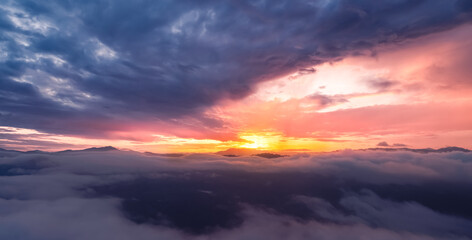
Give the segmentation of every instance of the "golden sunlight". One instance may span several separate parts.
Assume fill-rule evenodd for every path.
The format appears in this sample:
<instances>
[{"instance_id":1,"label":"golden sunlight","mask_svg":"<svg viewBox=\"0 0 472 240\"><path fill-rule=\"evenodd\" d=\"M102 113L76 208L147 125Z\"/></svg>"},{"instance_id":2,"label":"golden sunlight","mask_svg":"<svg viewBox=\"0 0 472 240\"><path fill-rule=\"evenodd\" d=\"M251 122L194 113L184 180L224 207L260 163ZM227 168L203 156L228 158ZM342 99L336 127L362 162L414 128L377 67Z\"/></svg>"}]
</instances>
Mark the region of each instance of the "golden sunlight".
<instances>
[{"instance_id":1,"label":"golden sunlight","mask_svg":"<svg viewBox=\"0 0 472 240\"><path fill-rule=\"evenodd\" d=\"M270 144L272 139L269 138L265 136L259 135L241 135L240 137L243 139L249 141L239 146L242 148L262 149L267 149L271 148L271 144Z\"/></svg>"}]
</instances>

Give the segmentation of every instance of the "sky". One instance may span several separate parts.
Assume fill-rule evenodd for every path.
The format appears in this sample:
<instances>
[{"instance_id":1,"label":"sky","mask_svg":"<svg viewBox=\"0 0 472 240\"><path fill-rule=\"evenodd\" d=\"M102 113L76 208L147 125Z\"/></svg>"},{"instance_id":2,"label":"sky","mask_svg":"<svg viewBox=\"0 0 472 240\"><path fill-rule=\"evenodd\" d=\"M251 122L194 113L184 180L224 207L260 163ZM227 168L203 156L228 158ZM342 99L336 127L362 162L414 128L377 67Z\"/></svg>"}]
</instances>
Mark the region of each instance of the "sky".
<instances>
[{"instance_id":1,"label":"sky","mask_svg":"<svg viewBox=\"0 0 472 240\"><path fill-rule=\"evenodd\" d=\"M53 151L108 146L143 152L165 153L216 152L236 148L289 152L317 152L375 147L439 148L449 146L472 148L472 80L472 2L465 0L396 0L386 1L348 0L290 1L185 1L13 1L0 1L0 147L5 149Z\"/></svg>"},{"instance_id":2,"label":"sky","mask_svg":"<svg viewBox=\"0 0 472 240\"><path fill-rule=\"evenodd\" d=\"M472 0L80 0L0 0L0 239L13 240L130 240L262 240L472 240Z\"/></svg>"}]
</instances>

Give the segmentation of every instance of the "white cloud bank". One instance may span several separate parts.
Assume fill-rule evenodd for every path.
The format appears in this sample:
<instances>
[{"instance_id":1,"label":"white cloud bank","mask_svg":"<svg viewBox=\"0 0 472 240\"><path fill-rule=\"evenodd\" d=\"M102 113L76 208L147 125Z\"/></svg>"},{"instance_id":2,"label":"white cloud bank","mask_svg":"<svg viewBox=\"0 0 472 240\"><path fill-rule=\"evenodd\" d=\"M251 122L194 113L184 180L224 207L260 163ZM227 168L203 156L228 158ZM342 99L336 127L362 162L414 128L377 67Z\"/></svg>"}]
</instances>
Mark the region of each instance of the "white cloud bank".
<instances>
[{"instance_id":1,"label":"white cloud bank","mask_svg":"<svg viewBox=\"0 0 472 240\"><path fill-rule=\"evenodd\" d=\"M128 219L120 207L122 199L111 196L96 196L93 187L133 181L141 177L165 178L178 171L181 177L193 171L210 171L214 174L222 174L227 171L280 174L290 172L328 176L332 176L338 181L356 181L368 186L406 185L417 186L430 182L464 185L472 185L472 153L453 152L424 154L408 152L346 151L316 155L302 154L273 159L266 159L258 157L226 157L200 154L175 157L151 156L133 152L111 151L97 152L27 153L4 152L0 153L0 239L33 239L37 240L72 239L235 239L382 239L472 239L472 219L439 212L413 201L396 201L383 198L370 190L346 191L338 201L333 203L317 197L300 195L293 191L293 201L304 204L318 218L302 219L281 213L269 207L255 206L241 200L243 224L232 228L215 230L205 234L190 234L170 225L139 224Z\"/></svg>"}]
</instances>

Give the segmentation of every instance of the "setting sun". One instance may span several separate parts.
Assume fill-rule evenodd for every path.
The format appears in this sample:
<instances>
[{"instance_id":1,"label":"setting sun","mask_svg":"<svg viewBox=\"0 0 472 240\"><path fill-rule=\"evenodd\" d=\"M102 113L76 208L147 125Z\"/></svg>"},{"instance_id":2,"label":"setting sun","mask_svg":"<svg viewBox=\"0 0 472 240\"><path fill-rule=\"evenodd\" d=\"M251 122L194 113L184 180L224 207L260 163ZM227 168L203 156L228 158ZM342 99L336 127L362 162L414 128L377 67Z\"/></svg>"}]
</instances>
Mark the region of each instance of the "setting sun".
<instances>
[{"instance_id":1,"label":"setting sun","mask_svg":"<svg viewBox=\"0 0 472 240\"><path fill-rule=\"evenodd\" d=\"M243 139L248 141L248 142L241 145L240 147L242 148L261 149L269 149L271 148L271 144L270 143L274 140L265 136L257 135L242 135L244 136L239 136Z\"/></svg>"}]
</instances>

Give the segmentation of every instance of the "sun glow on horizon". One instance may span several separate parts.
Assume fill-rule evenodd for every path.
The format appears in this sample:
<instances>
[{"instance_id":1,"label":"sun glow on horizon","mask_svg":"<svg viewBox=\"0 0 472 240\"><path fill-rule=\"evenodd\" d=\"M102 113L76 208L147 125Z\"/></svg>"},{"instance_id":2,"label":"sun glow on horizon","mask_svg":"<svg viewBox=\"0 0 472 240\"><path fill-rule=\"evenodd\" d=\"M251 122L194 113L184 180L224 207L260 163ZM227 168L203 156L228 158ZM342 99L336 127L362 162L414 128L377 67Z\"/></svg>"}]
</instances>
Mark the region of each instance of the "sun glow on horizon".
<instances>
[{"instance_id":1,"label":"sun glow on horizon","mask_svg":"<svg viewBox=\"0 0 472 240\"><path fill-rule=\"evenodd\" d=\"M249 141L239 146L241 148L261 149L267 149L271 148L274 140L269 137L261 135L257 135L253 134L254 135L245 135L239 136L243 139Z\"/></svg>"},{"instance_id":2,"label":"sun glow on horizon","mask_svg":"<svg viewBox=\"0 0 472 240\"><path fill-rule=\"evenodd\" d=\"M242 148L258 150L273 151L311 151L316 152L320 151L333 150L337 148L332 144L334 143L320 141L316 139L312 138L300 138L286 137L283 133L277 132L246 132L239 135L240 138L248 141L242 143L237 146L237 148Z\"/></svg>"}]
</instances>

